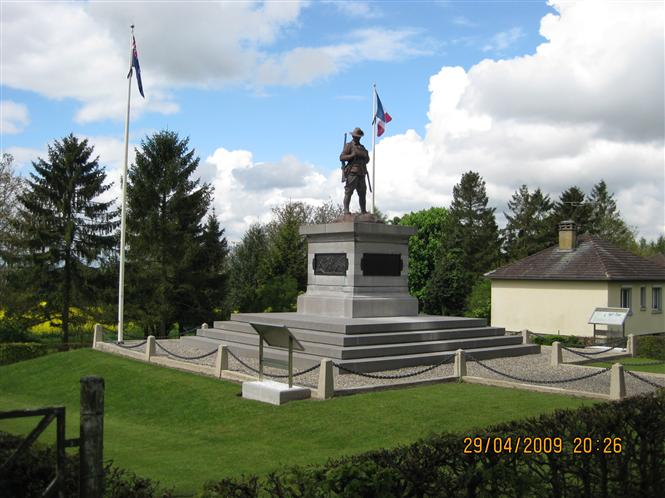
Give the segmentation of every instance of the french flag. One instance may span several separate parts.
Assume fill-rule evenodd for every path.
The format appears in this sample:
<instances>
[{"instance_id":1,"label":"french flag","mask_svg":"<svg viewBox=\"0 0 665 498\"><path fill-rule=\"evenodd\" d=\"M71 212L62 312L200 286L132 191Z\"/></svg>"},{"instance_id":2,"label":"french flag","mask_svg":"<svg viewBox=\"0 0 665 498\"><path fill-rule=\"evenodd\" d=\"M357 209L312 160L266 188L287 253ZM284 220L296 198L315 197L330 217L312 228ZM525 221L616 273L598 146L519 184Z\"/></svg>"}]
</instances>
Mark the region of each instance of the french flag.
<instances>
[{"instance_id":1,"label":"french flag","mask_svg":"<svg viewBox=\"0 0 665 498\"><path fill-rule=\"evenodd\" d=\"M375 91L376 96L377 108L376 114L374 118L377 124L377 136L380 137L385 131L385 125L391 121L392 117L388 113L384 111L382 104L378 95Z\"/></svg>"},{"instance_id":2,"label":"french flag","mask_svg":"<svg viewBox=\"0 0 665 498\"><path fill-rule=\"evenodd\" d=\"M134 69L136 73L137 82L139 91L142 97L145 98L144 95L142 83L141 74L139 63L137 50L136 45L135 39L132 35L132 64L129 73L127 77L130 78Z\"/></svg>"}]
</instances>

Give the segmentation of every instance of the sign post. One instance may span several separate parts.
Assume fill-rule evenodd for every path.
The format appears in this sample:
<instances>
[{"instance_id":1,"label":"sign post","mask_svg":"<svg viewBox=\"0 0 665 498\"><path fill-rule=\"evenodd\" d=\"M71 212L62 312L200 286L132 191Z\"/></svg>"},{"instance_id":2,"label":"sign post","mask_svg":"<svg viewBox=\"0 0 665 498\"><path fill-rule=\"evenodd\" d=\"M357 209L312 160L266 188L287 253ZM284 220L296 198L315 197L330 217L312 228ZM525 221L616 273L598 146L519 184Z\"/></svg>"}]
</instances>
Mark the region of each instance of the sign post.
<instances>
[{"instance_id":1,"label":"sign post","mask_svg":"<svg viewBox=\"0 0 665 498\"><path fill-rule=\"evenodd\" d=\"M593 324L593 332L594 342L595 344L596 332L596 325L600 324L609 326L612 325L622 325L622 336L625 337L625 321L630 311L629 308L596 307L594 310L588 322L589 324Z\"/></svg>"},{"instance_id":2,"label":"sign post","mask_svg":"<svg viewBox=\"0 0 665 498\"><path fill-rule=\"evenodd\" d=\"M259 335L259 381L263 381L263 375L264 365L288 370L288 383L290 389L293 385L293 350L304 351L305 349L286 326L281 326L253 323L249 323L252 327ZM264 358L264 342L272 347L288 349L288 359L285 363L283 360Z\"/></svg>"}]
</instances>

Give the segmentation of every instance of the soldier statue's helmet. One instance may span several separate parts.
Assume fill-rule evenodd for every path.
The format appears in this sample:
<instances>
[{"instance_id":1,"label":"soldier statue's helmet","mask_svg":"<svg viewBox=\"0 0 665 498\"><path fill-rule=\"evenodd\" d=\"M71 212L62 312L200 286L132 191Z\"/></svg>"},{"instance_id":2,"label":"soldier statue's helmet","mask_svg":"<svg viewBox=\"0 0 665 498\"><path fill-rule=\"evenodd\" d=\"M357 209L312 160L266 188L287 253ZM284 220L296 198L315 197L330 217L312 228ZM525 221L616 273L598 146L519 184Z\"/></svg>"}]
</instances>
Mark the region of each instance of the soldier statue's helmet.
<instances>
[{"instance_id":1,"label":"soldier statue's helmet","mask_svg":"<svg viewBox=\"0 0 665 498\"><path fill-rule=\"evenodd\" d=\"M351 136L354 137L362 137L364 136L364 132L358 127L357 127L351 132Z\"/></svg>"}]
</instances>

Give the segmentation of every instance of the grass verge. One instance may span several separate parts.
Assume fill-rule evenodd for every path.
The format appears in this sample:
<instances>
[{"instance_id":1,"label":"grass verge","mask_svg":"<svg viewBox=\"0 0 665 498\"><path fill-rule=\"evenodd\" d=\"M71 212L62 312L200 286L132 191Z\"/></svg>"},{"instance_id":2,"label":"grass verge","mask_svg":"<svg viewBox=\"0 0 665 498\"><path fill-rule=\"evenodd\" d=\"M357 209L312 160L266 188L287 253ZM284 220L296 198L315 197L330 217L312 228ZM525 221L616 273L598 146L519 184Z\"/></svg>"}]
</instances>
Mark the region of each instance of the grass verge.
<instances>
[{"instance_id":1,"label":"grass verge","mask_svg":"<svg viewBox=\"0 0 665 498\"><path fill-rule=\"evenodd\" d=\"M146 364L86 349L48 355L0 368L0 410L62 405L67 406L67 437L78 437L80 377L100 374L105 380L105 458L140 475L158 480L165 486L174 486L179 493L192 493L208 480L248 473L263 474L283 466L324 462L329 458L409 443L428 434L447 431L473 435L473 428L550 412L558 408L573 408L594 403L580 398L476 385L451 383L341 397L332 400L295 402L279 407L241 399L239 385ZM34 420L0 421L0 430L26 434L38 421ZM52 428L43 440L52 444L54 437Z\"/></svg>"},{"instance_id":2,"label":"grass verge","mask_svg":"<svg viewBox=\"0 0 665 498\"><path fill-rule=\"evenodd\" d=\"M593 366L606 368L611 366L615 363L621 363L627 370L636 371L665 374L665 364L661 360L639 357L635 357L633 358L622 358L606 362L601 361L585 364L588 366ZM661 363L657 365L643 366L639 365L643 363L655 363L661 361Z\"/></svg>"}]
</instances>

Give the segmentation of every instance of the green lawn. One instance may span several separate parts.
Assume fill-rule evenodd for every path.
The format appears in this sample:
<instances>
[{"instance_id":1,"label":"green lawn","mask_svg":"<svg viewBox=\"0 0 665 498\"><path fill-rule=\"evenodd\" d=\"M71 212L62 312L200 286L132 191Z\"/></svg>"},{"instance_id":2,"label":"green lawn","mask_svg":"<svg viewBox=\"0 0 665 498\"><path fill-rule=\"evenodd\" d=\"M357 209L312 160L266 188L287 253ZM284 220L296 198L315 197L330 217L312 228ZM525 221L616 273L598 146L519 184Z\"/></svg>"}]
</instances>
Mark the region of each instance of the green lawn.
<instances>
[{"instance_id":1,"label":"green lawn","mask_svg":"<svg viewBox=\"0 0 665 498\"><path fill-rule=\"evenodd\" d=\"M78 437L79 379L86 375L102 375L106 382L105 417L105 457L141 475L159 480L165 486L175 486L179 493L194 492L204 481L244 473L265 473L282 465L320 463L331 457L408 443L431 433L446 432L473 433L473 428L553 411L557 408L572 408L593 403L578 398L477 385L451 383L342 397L326 401L300 401L279 407L241 399L239 385L154 366L86 349L82 349L0 367L0 410L62 405L67 407L67 437ZM0 430L11 432L28 432L38 420L0 421ZM53 429L44 440L54 442Z\"/></svg>"},{"instance_id":2,"label":"green lawn","mask_svg":"<svg viewBox=\"0 0 665 498\"><path fill-rule=\"evenodd\" d=\"M636 357L634 358L622 358L617 360L613 360L609 362L600 362L602 361L586 364L590 366L605 367L605 368L610 367L615 363L619 362L625 366L627 370L665 374L665 362L658 365L646 366L630 366L634 364L651 363L661 361L653 359Z\"/></svg>"}]
</instances>

